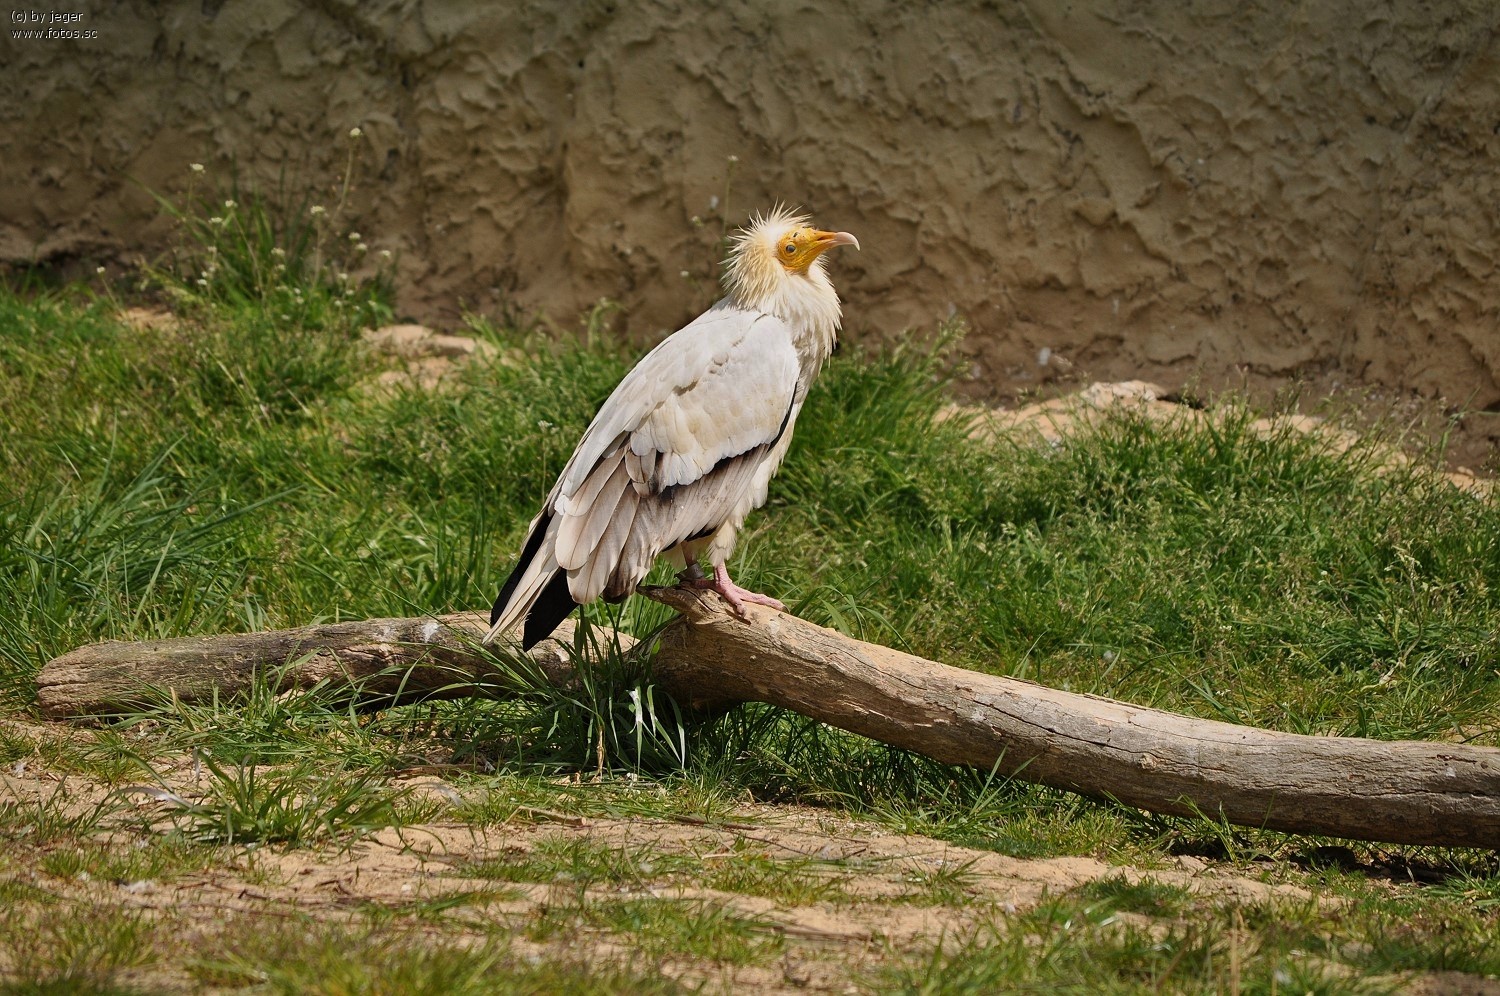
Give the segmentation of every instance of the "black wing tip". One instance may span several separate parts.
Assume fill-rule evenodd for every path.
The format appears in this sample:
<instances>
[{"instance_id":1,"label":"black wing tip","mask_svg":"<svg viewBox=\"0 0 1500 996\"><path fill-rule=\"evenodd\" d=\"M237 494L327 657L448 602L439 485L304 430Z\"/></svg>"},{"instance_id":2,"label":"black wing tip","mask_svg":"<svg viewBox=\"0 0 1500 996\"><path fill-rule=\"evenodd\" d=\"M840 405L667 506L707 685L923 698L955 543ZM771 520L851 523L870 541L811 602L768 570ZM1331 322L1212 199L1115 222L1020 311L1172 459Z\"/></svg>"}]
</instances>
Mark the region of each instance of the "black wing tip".
<instances>
[{"instance_id":1,"label":"black wing tip","mask_svg":"<svg viewBox=\"0 0 1500 996\"><path fill-rule=\"evenodd\" d=\"M559 570L552 576L527 615L523 629L522 649L528 650L551 635L557 627L579 604L574 601L568 586L568 578L565 571Z\"/></svg>"},{"instance_id":2,"label":"black wing tip","mask_svg":"<svg viewBox=\"0 0 1500 996\"><path fill-rule=\"evenodd\" d=\"M492 607L489 624L493 627L499 619L532 559L537 555L551 519L549 514L539 516L525 542L523 549L516 565L501 589Z\"/></svg>"}]
</instances>

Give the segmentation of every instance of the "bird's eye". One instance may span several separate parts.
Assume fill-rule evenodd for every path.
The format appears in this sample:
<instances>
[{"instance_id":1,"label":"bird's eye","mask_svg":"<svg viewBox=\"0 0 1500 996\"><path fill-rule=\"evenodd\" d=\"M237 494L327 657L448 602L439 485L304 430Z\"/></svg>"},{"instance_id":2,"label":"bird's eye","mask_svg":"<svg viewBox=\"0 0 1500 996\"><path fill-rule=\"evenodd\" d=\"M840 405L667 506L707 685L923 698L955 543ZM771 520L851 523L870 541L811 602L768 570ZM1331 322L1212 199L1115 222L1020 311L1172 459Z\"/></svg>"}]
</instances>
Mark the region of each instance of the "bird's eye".
<instances>
[{"instance_id":1,"label":"bird's eye","mask_svg":"<svg viewBox=\"0 0 1500 996\"><path fill-rule=\"evenodd\" d=\"M785 245L783 249L784 253L790 255L794 253L796 248L794 243L789 242Z\"/></svg>"}]
</instances>

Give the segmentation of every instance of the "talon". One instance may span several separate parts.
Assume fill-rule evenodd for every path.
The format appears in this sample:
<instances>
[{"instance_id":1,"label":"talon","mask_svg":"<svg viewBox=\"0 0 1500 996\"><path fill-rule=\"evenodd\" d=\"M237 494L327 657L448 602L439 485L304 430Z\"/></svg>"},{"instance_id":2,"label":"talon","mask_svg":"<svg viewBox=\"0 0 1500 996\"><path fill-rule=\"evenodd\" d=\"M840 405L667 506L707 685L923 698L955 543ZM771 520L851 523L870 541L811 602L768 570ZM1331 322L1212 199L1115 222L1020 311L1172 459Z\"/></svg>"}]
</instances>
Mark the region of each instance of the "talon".
<instances>
[{"instance_id":1,"label":"talon","mask_svg":"<svg viewBox=\"0 0 1500 996\"><path fill-rule=\"evenodd\" d=\"M716 591L740 618L748 621L747 603L763 605L782 612L786 611L785 605L775 598L742 588L731 580L725 565L715 564L712 578L704 577L699 569L696 577L690 576L690 571L698 565L694 564L677 576L684 586Z\"/></svg>"}]
</instances>

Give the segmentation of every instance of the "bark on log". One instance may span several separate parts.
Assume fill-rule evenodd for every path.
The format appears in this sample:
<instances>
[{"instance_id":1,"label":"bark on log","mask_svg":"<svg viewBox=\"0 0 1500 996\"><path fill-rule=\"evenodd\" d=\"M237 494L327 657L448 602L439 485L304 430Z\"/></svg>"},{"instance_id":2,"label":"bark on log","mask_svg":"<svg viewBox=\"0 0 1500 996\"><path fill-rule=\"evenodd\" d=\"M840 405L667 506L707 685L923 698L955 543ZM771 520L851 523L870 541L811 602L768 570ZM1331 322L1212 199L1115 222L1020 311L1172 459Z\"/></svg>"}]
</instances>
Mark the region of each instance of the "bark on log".
<instances>
[{"instance_id":1,"label":"bark on log","mask_svg":"<svg viewBox=\"0 0 1500 996\"><path fill-rule=\"evenodd\" d=\"M467 612L421 618L383 618L264 632L137 642L107 641L78 648L47 663L37 677L37 705L47 718L119 715L169 693L184 703L199 703L247 692L258 681L270 681L278 691L306 690L322 682L351 691L365 707L382 707L436 698L469 697L508 683L508 677L477 645L489 627L486 614ZM569 619L527 656L549 683L566 687L576 676L565 647L573 641L576 626ZM626 648L634 644L633 637L614 633Z\"/></svg>"},{"instance_id":2,"label":"bark on log","mask_svg":"<svg viewBox=\"0 0 1500 996\"><path fill-rule=\"evenodd\" d=\"M1294 735L1185 716L942 665L843 636L790 616L752 606L750 624L730 615L717 597L702 591L671 588L642 591L684 614L664 632L654 666L654 679L682 705L709 709L740 701L764 701L946 763L967 765L1171 815L1205 815L1238 825L1396 843L1500 848L1500 749L1463 745ZM379 620L267 634L83 647L47 665L39 679L39 703L49 716L110 712L138 697L142 681L173 688L184 699L243 688L256 676L303 656L304 662L279 672L283 686L361 679L385 702L465 692L454 684L463 674L494 686L494 663L473 648L484 623L475 613L431 619ZM548 680L566 684L574 675L560 647L549 640L532 651Z\"/></svg>"}]
</instances>

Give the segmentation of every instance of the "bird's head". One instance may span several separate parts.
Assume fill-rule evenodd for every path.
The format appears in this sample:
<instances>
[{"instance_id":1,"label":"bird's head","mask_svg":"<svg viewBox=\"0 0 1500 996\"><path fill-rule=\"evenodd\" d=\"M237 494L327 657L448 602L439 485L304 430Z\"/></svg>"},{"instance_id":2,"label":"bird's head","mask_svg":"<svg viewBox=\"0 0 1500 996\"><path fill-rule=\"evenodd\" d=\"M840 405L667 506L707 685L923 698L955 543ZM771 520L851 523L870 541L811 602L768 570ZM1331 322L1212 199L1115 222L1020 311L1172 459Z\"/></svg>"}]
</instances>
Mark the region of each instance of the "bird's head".
<instances>
[{"instance_id":1,"label":"bird's head","mask_svg":"<svg viewBox=\"0 0 1500 996\"><path fill-rule=\"evenodd\" d=\"M803 223L787 228L775 241L774 254L777 262L789 273L796 274L805 273L825 251L839 245L852 245L858 248L858 240L850 233L818 230Z\"/></svg>"},{"instance_id":2,"label":"bird's head","mask_svg":"<svg viewBox=\"0 0 1500 996\"><path fill-rule=\"evenodd\" d=\"M850 233L819 230L811 226L809 218L779 207L767 214L757 216L735 236L725 271L726 289L744 305L776 310L770 303L788 293L798 295L798 279L813 283L807 290L833 295L832 288L827 279L823 254L836 246L849 245L859 248L858 240Z\"/></svg>"}]
</instances>

